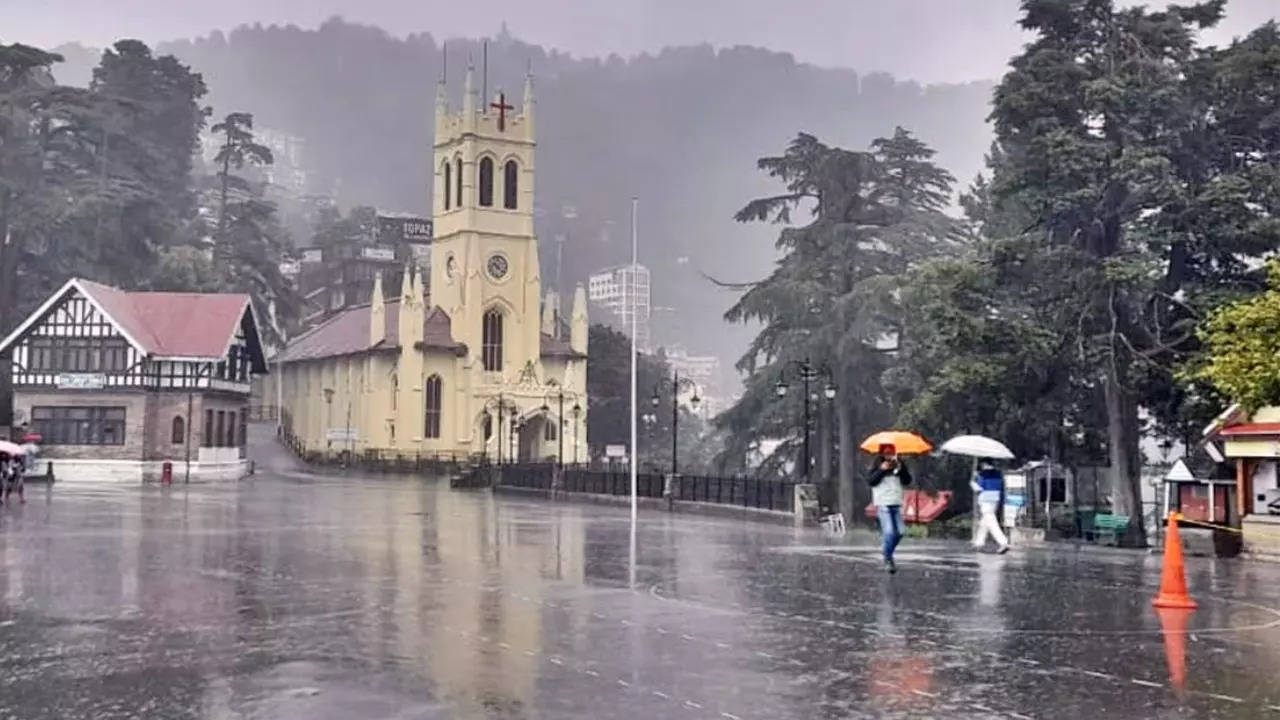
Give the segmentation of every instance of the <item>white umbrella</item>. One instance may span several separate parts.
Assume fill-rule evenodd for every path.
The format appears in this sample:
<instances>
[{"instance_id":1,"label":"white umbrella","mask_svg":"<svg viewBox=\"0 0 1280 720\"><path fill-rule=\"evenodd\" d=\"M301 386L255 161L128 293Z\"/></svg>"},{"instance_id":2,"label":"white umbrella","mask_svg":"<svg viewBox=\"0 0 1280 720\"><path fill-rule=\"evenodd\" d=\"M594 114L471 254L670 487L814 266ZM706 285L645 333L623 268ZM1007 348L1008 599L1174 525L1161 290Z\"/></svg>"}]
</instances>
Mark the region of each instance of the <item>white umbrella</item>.
<instances>
[{"instance_id":1,"label":"white umbrella","mask_svg":"<svg viewBox=\"0 0 1280 720\"><path fill-rule=\"evenodd\" d=\"M12 455L21 455L25 452L22 447L12 442L0 440L0 453Z\"/></svg>"},{"instance_id":2,"label":"white umbrella","mask_svg":"<svg viewBox=\"0 0 1280 720\"><path fill-rule=\"evenodd\" d=\"M963 435L949 439L939 448L942 452L979 458L986 458L1010 460L1015 458L1014 454L1002 443L989 437L977 435Z\"/></svg>"}]
</instances>

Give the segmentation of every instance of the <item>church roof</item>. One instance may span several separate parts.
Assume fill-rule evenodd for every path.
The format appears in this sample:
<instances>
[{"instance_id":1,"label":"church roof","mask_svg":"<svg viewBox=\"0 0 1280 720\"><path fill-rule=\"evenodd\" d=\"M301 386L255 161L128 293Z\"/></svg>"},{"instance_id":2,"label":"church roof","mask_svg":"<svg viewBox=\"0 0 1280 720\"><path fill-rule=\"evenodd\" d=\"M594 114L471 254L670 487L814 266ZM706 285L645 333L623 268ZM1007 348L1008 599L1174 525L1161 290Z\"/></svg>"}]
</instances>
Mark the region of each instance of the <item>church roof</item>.
<instances>
[{"instance_id":1,"label":"church roof","mask_svg":"<svg viewBox=\"0 0 1280 720\"><path fill-rule=\"evenodd\" d=\"M281 362L297 362L364 353L395 350L400 348L398 329L400 299L385 301L385 339L374 347L369 344L371 308L368 304L349 308L338 313L323 323L291 341L279 357ZM423 341L416 346L420 349L465 353L465 346L452 340L450 316L438 305L428 311L424 321ZM561 321L561 332L554 336L541 333L541 355L545 357L582 358L586 356L573 350L568 341L560 338L568 337L567 326Z\"/></svg>"},{"instance_id":2,"label":"church roof","mask_svg":"<svg viewBox=\"0 0 1280 720\"><path fill-rule=\"evenodd\" d=\"M388 350L399 349L399 323L400 299L385 301L385 339L374 347L369 344L370 331L371 305L354 306L338 313L325 322L290 342L280 357L281 362L293 362ZM418 348L458 352L464 349L462 345L453 341L451 334L451 320L446 312L437 306L429 311L424 321L423 339Z\"/></svg>"}]
</instances>

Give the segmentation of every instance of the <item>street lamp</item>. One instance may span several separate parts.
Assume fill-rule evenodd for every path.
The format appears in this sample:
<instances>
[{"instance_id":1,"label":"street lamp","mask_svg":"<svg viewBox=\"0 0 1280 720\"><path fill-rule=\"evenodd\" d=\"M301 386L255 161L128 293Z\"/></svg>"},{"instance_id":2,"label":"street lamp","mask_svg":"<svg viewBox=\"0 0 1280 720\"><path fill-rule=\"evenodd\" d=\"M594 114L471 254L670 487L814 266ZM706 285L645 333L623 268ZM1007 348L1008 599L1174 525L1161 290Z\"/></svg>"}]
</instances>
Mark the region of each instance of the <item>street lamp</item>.
<instances>
[{"instance_id":1,"label":"street lamp","mask_svg":"<svg viewBox=\"0 0 1280 720\"><path fill-rule=\"evenodd\" d=\"M564 465L563 432L565 423L564 416L564 403L567 398L576 403L577 395L571 391L566 391L562 388L558 388L553 392L547 392L541 410L549 423L550 404L554 399L558 404L558 413L556 417L558 448L557 462L562 470Z\"/></svg>"},{"instance_id":2,"label":"street lamp","mask_svg":"<svg viewBox=\"0 0 1280 720\"><path fill-rule=\"evenodd\" d=\"M820 368L813 366L807 357L802 361L793 360L785 363L775 386L775 394L780 399L785 398L789 389L785 379L787 370L793 368L803 384L803 435L804 479L808 479L811 465L810 448L810 402L817 399L816 393L810 393L810 383L826 376L826 383L823 389L823 396L830 401L836 397L837 389L833 381L830 369L825 365Z\"/></svg>"},{"instance_id":3,"label":"street lamp","mask_svg":"<svg viewBox=\"0 0 1280 720\"><path fill-rule=\"evenodd\" d=\"M652 407L656 408L661 404L660 391L669 388L672 395L672 466L671 475L676 475L678 471L678 435L679 403L678 396L683 389L690 389L694 393L689 402L696 409L701 401L697 393L697 384L687 378L681 378L676 370L670 379L663 378L655 384L651 400Z\"/></svg>"},{"instance_id":4,"label":"street lamp","mask_svg":"<svg viewBox=\"0 0 1280 720\"><path fill-rule=\"evenodd\" d=\"M506 408L511 408L513 422L517 411L513 402L507 401L501 393L498 396L489 398L485 403L484 408L491 417L496 415L498 425L496 429L497 463L502 464L502 452L501 442L503 435L503 425Z\"/></svg>"},{"instance_id":5,"label":"street lamp","mask_svg":"<svg viewBox=\"0 0 1280 720\"><path fill-rule=\"evenodd\" d=\"M577 465L579 461L578 452L579 454L579 433L580 419L583 412L583 408L579 403L575 402L572 411L574 422L574 465Z\"/></svg>"}]
</instances>

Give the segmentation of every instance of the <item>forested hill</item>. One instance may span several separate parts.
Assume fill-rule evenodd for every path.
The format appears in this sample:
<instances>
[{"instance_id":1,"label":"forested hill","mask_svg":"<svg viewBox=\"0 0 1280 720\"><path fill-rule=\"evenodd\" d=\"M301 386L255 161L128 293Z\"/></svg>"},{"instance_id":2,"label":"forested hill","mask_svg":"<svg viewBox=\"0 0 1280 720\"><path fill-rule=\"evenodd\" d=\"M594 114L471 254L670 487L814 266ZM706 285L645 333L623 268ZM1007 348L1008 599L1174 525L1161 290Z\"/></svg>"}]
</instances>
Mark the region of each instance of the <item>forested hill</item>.
<instances>
[{"instance_id":1,"label":"forested hill","mask_svg":"<svg viewBox=\"0 0 1280 720\"><path fill-rule=\"evenodd\" d=\"M538 200L547 282L554 278L554 237L567 233L563 271L566 282L581 280L591 269L625 260L629 254L628 210L632 194L641 198L642 260L654 270L654 305L679 309L679 331L672 311L659 311L654 320L657 341L683 340L694 351L719 353L729 366L748 335L725 324L720 316L734 298L702 278L702 272L732 280L757 279L772 266L775 230L764 226L740 226L731 217L747 200L776 188L754 166L758 156L779 153L798 131L813 133L826 142L859 149L902 124L939 150L939 161L965 183L978 171L990 139L986 123L991 83L926 87L888 77L798 64L790 55L753 48L680 47L632 59L577 59L502 35L489 43L489 90L506 89L517 105L527 66L535 73L539 117ZM159 46L203 73L216 114L236 109L254 113L258 125L303 136L316 192L336 188L342 205L371 204L387 209L425 212L429 207L429 159L435 83L441 71L441 44L426 33L398 39L379 29L332 20L314 30L257 26ZM481 62L478 41L447 42L451 102L458 103L468 55ZM65 47L60 79L83 83L97 54ZM562 219L565 204L577 208L577 220Z\"/></svg>"}]
</instances>

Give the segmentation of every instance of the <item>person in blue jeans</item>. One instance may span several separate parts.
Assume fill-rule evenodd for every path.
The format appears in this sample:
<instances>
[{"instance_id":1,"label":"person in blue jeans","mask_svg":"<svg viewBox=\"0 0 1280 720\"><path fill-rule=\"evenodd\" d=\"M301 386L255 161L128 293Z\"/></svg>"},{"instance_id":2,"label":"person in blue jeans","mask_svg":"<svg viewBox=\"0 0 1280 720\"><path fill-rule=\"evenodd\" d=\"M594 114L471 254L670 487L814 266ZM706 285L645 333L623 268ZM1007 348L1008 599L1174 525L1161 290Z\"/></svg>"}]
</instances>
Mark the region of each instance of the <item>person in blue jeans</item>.
<instances>
[{"instance_id":1,"label":"person in blue jeans","mask_svg":"<svg viewBox=\"0 0 1280 720\"><path fill-rule=\"evenodd\" d=\"M883 538L883 553L885 569L891 574L897 572L893 558L894 551L906 532L906 527L902 509L906 486L910 485L912 478L908 469L898 456L893 445L881 445L868 477L868 482L872 489L873 499Z\"/></svg>"}]
</instances>

